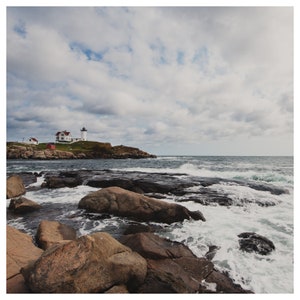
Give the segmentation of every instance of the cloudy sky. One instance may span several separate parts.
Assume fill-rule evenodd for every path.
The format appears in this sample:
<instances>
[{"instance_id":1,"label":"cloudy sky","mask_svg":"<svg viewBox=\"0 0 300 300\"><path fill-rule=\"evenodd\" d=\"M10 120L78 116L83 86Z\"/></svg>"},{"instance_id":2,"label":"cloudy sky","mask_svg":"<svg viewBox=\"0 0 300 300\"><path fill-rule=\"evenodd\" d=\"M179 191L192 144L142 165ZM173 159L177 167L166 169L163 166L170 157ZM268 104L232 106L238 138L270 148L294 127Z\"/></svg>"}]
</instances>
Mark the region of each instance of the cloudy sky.
<instances>
[{"instance_id":1,"label":"cloudy sky","mask_svg":"<svg viewBox=\"0 0 300 300\"><path fill-rule=\"evenodd\" d=\"M286 7L57 7L7 7L7 110L6 117L8 142L34 136L42 142L53 141L56 132L64 129L71 131L73 137L80 137L80 127L85 126L88 131L88 139L138 147L153 154L206 155L293 155L293 8Z\"/></svg>"}]
</instances>

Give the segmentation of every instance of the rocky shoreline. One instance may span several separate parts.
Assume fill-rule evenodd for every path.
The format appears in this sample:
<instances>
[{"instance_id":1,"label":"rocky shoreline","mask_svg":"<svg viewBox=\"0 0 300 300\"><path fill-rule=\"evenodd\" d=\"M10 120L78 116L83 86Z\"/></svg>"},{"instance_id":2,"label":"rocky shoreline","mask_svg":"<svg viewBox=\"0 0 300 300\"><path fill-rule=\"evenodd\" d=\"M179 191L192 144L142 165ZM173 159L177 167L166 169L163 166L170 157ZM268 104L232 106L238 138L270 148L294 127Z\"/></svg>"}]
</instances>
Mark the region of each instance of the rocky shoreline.
<instances>
[{"instance_id":1,"label":"rocky shoreline","mask_svg":"<svg viewBox=\"0 0 300 300\"><path fill-rule=\"evenodd\" d=\"M24 159L47 160L70 159L125 159L129 158L133 159L150 158L156 158L156 156L148 153L137 148L120 145L121 146L113 146L109 143L104 143L90 142L94 147L87 149L77 149L74 145L70 144L68 148L72 149L72 146L76 149L74 150L65 151L57 149L47 149L45 145L44 150L39 146L33 145L29 145L17 143L7 143L6 155L7 159Z\"/></svg>"},{"instance_id":2,"label":"rocky shoreline","mask_svg":"<svg viewBox=\"0 0 300 300\"><path fill-rule=\"evenodd\" d=\"M7 293L160 293L252 293L233 282L229 276L218 271L211 260L218 250L218 246L210 245L209 250L203 257L197 257L184 244L159 237L151 227L145 225L135 226L116 239L106 232L98 232L78 237L75 230L69 226L53 220L42 220L37 229L34 238L7 225ZM207 187L218 179L198 178L187 179L181 174L153 174L104 170L100 171L61 171L38 174L31 173L9 174L7 181L7 198L12 200L7 210L19 214L28 214L44 208L23 196L29 188L50 189L65 187L74 187L82 184L102 188L85 196L78 202L78 207L86 211L104 216L110 214L144 222L154 221L165 223L181 222L185 219L193 219L205 222L205 216L199 211L190 211L179 204L169 203L161 199L167 194L181 195L183 201L191 201L189 189L201 184L202 190L197 201L203 201L202 205L234 205L228 195L211 195ZM268 239L255 233L248 232L239 234L240 251L254 252L267 256L276 246ZM270 185L252 184L251 188L270 191L273 195L287 192ZM39 187L27 187L42 175L44 176L44 183ZM267 203L256 203L261 206Z\"/></svg>"}]
</instances>

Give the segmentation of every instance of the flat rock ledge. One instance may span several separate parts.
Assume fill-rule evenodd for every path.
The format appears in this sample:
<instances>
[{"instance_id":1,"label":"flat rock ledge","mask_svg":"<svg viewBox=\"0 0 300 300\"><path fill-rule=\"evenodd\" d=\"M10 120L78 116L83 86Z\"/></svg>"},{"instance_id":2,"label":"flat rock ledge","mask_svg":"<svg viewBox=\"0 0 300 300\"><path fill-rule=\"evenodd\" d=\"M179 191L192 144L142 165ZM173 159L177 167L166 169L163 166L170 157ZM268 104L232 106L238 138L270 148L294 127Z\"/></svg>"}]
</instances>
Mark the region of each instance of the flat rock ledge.
<instances>
[{"instance_id":1,"label":"flat rock ledge","mask_svg":"<svg viewBox=\"0 0 300 300\"><path fill-rule=\"evenodd\" d=\"M166 223L171 224L169 223L177 222L192 218L192 219L206 221L202 213L198 211L192 212L183 206L176 204L151 198L135 192L128 191L119 187L109 187L89 194L81 199L78 205L78 207L92 212L113 214L119 216L131 218L141 221L148 221Z\"/></svg>"}]
</instances>

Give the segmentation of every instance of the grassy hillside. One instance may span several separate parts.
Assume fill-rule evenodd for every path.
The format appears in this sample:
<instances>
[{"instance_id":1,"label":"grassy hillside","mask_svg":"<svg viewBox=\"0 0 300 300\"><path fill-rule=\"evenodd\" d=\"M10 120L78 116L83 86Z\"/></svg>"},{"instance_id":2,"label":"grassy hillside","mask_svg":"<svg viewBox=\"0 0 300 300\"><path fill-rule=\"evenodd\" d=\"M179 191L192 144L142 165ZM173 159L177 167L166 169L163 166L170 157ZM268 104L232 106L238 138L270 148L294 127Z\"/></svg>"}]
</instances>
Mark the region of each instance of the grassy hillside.
<instances>
[{"instance_id":1,"label":"grassy hillside","mask_svg":"<svg viewBox=\"0 0 300 300\"><path fill-rule=\"evenodd\" d=\"M84 152L82 153L91 152L97 152L112 153L112 147L110 143L104 143L92 141L80 141L70 144L61 144L57 143L55 144L56 150L67 151L75 153ZM47 143L39 143L41 144L35 146L37 150L42 150L46 149L46 147Z\"/></svg>"}]
</instances>

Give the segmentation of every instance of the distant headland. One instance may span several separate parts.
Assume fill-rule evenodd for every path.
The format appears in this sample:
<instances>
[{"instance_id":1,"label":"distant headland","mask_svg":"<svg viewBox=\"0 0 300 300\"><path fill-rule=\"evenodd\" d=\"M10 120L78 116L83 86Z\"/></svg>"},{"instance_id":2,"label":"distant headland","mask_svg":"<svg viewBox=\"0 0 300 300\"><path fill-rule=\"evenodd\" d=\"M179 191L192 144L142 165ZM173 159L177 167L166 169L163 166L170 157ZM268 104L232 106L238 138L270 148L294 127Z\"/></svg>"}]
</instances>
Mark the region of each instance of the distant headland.
<instances>
[{"instance_id":1,"label":"distant headland","mask_svg":"<svg viewBox=\"0 0 300 300\"><path fill-rule=\"evenodd\" d=\"M7 142L6 153L7 159L38 159L42 160L61 159L121 159L130 158L134 159L147 158L156 158L156 156L148 153L137 148L121 145L113 146L109 143L100 142L87 140L87 131L84 126L81 130L81 138L73 138L70 132L66 130L58 131L55 135L55 142L39 143L37 138L31 137L28 139L21 142Z\"/></svg>"}]
</instances>

